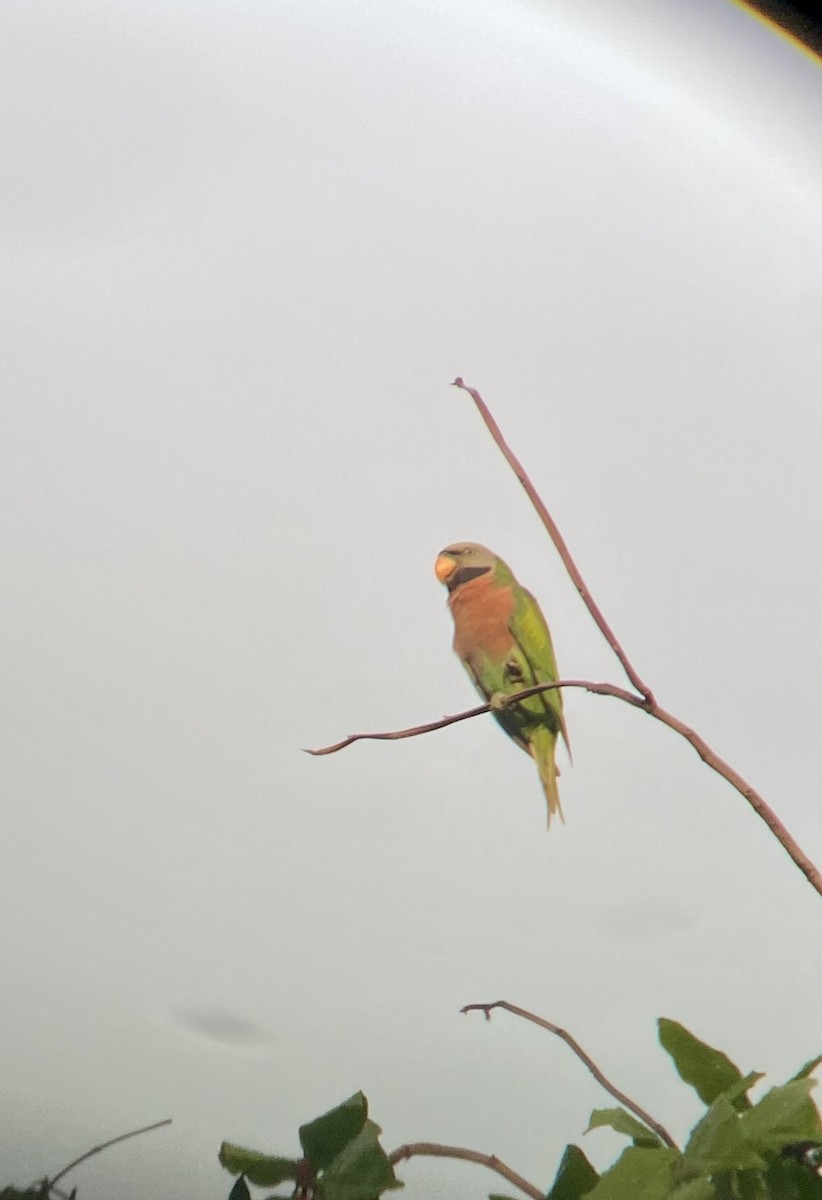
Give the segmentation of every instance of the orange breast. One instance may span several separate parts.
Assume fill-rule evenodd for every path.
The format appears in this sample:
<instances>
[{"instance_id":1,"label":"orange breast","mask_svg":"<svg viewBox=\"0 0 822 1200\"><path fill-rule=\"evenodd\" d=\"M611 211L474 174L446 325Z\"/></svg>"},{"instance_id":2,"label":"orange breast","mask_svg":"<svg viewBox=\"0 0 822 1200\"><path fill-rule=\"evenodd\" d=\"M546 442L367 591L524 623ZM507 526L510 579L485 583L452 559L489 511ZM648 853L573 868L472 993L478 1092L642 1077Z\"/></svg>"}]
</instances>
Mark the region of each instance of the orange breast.
<instances>
[{"instance_id":1,"label":"orange breast","mask_svg":"<svg viewBox=\"0 0 822 1200\"><path fill-rule=\"evenodd\" d=\"M513 646L513 639L508 626L515 606L511 587L495 585L490 576L481 576L462 585L453 592L448 601L455 622L454 650L461 658L471 662L477 654L497 660L503 660Z\"/></svg>"}]
</instances>

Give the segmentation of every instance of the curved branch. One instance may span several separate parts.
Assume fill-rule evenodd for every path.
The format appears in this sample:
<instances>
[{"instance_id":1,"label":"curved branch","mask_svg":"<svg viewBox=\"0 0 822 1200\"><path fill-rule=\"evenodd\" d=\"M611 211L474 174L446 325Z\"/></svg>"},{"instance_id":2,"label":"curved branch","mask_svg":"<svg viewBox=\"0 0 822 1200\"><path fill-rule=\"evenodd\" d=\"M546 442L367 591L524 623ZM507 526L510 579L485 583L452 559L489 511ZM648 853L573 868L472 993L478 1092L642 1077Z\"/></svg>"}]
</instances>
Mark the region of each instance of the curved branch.
<instances>
[{"instance_id":1,"label":"curved branch","mask_svg":"<svg viewBox=\"0 0 822 1200\"><path fill-rule=\"evenodd\" d=\"M683 737L695 750L703 762L728 782L740 793L766 825L818 893L822 896L822 873L803 851L784 825L757 790L726 762L690 727L657 704L616 685L582 680L561 680L536 685L508 695L506 702L511 704L541 692L559 688L578 688L594 694L611 696L645 712ZM335 753L360 740L400 740L434 731L491 711L491 704L485 704L429 723L395 731L353 734L336 744L305 752L317 756Z\"/></svg>"},{"instance_id":2,"label":"curved branch","mask_svg":"<svg viewBox=\"0 0 822 1200\"><path fill-rule=\"evenodd\" d=\"M589 592L561 534L542 500L521 464L508 445L479 392L465 384L460 376L452 384L469 393L497 445L522 485L541 519L582 599L638 694L609 684L594 684L586 681L568 680L538 685L510 696L511 703L542 691L560 687L578 687L597 694L610 695L644 711L685 738L705 763L728 782L744 797L818 893L822 896L822 873L802 850L764 799L741 775L715 753L695 731L658 705L650 689L639 676ZM423 734L488 712L491 706L487 704L434 722L398 731L351 735L339 743L307 752L317 756L334 753L360 740L398 740Z\"/></svg>"},{"instance_id":3,"label":"curved branch","mask_svg":"<svg viewBox=\"0 0 822 1200\"><path fill-rule=\"evenodd\" d=\"M822 873L812 860L805 854L779 818L757 790L751 785L729 764L713 751L695 731L673 715L655 704L645 709L650 715L681 735L695 750L703 762L733 786L744 798L780 843L788 855L818 893L822 896Z\"/></svg>"},{"instance_id":4,"label":"curved branch","mask_svg":"<svg viewBox=\"0 0 822 1200\"><path fill-rule=\"evenodd\" d=\"M612 650L619 660L630 681L643 698L645 710L687 739L704 761L735 787L752 806L815 889L822 895L822 875L813 862L802 852L785 827L757 792L732 768L715 754L699 736L682 722L657 706L653 693L639 676L589 592L560 532L521 463L506 442L499 427L479 392L457 377L452 383L470 395L494 441L523 487L549 535L583 601Z\"/></svg>"},{"instance_id":5,"label":"curved branch","mask_svg":"<svg viewBox=\"0 0 822 1200\"><path fill-rule=\"evenodd\" d=\"M350 734L340 742L321 748L303 750L313 756L323 756L338 752L360 740L402 740L445 728L455 723L482 715L492 711L492 704L486 703L464 711L424 724L394 731ZM580 688L593 693L613 696L648 712L652 711L647 702L627 690L611 684L580 680L562 680L538 684L498 698L498 702L504 699L504 707L545 691L561 688Z\"/></svg>"},{"instance_id":6,"label":"curved branch","mask_svg":"<svg viewBox=\"0 0 822 1200\"><path fill-rule=\"evenodd\" d=\"M452 716L447 716L437 721L396 731L351 734L338 743L316 749L304 748L304 752L313 756L323 756L338 752L360 740L373 740L392 741L415 737L488 712L491 708L488 703Z\"/></svg>"},{"instance_id":7,"label":"curved branch","mask_svg":"<svg viewBox=\"0 0 822 1200\"><path fill-rule=\"evenodd\" d=\"M399 1147L388 1156L392 1166L402 1160L417 1156L449 1158L476 1163L494 1171L534 1200L543 1200L544 1192L530 1183L494 1155L490 1155L464 1148L425 1142L405 1144Z\"/></svg>"},{"instance_id":8,"label":"curved branch","mask_svg":"<svg viewBox=\"0 0 822 1200\"><path fill-rule=\"evenodd\" d=\"M664 1127L634 1101L609 1081L590 1057L567 1031L539 1016L506 1001L498 1001L486 1004L470 1004L463 1007L460 1012L482 1011L488 1021L493 1009L500 1008L540 1026L564 1041L591 1073L599 1084L614 1098L630 1111L668 1146L673 1149L678 1149L674 1140Z\"/></svg>"},{"instance_id":9,"label":"curved branch","mask_svg":"<svg viewBox=\"0 0 822 1200\"><path fill-rule=\"evenodd\" d=\"M432 722L395 731L351 734L338 743L315 749L304 749L305 753L315 756L323 756L338 752L360 740L374 740L393 741L419 736L492 711L492 704L486 703L459 713L444 717ZM548 690L567 687L580 688L595 693L615 696L634 706L650 711L646 701L626 690L609 684L578 680L564 680L534 685L506 696L496 698L498 702L504 701L503 707Z\"/></svg>"},{"instance_id":10,"label":"curved branch","mask_svg":"<svg viewBox=\"0 0 822 1200\"><path fill-rule=\"evenodd\" d=\"M48 1183L49 1190L54 1188L55 1183L84 1161L112 1146L127 1139L149 1132L172 1123L172 1119L168 1118L117 1136L89 1150L71 1162L57 1173Z\"/></svg>"},{"instance_id":11,"label":"curved branch","mask_svg":"<svg viewBox=\"0 0 822 1200\"><path fill-rule=\"evenodd\" d=\"M566 569L588 610L614 653L619 660L630 682L648 703L653 703L653 693L636 671L592 596L558 528L521 463L506 442L499 427L479 392L465 384L461 377L457 377L452 385L464 390L471 396L493 439L519 480L547 531Z\"/></svg>"}]
</instances>

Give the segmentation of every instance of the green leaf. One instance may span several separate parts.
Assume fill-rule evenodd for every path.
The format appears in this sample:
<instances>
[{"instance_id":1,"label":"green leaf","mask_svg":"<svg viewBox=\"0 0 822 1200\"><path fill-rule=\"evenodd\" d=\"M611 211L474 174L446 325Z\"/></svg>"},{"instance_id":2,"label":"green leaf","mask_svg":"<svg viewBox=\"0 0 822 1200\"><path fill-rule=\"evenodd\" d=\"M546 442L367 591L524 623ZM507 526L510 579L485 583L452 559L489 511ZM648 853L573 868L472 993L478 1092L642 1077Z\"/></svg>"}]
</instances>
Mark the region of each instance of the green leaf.
<instances>
[{"instance_id":1,"label":"green leaf","mask_svg":"<svg viewBox=\"0 0 822 1200\"><path fill-rule=\"evenodd\" d=\"M682 1173L685 1177L712 1175L718 1172L740 1170L750 1168L761 1169L765 1164L761 1155L746 1142L741 1127L742 1118L727 1097L721 1095L710 1107L704 1116L694 1128L686 1147L682 1165Z\"/></svg>"},{"instance_id":2,"label":"green leaf","mask_svg":"<svg viewBox=\"0 0 822 1200\"><path fill-rule=\"evenodd\" d=\"M669 1200L714 1200L717 1194L712 1182L708 1179L703 1178L693 1180L677 1187L669 1194Z\"/></svg>"},{"instance_id":3,"label":"green leaf","mask_svg":"<svg viewBox=\"0 0 822 1200\"><path fill-rule=\"evenodd\" d=\"M751 1072L741 1078L732 1086L722 1093L723 1098L729 1101L736 1110L740 1112L747 1111L752 1105L746 1094L756 1082L765 1077L763 1072ZM740 1097L744 1103L740 1104Z\"/></svg>"},{"instance_id":4,"label":"green leaf","mask_svg":"<svg viewBox=\"0 0 822 1200\"><path fill-rule=\"evenodd\" d=\"M247 1185L244 1176L240 1175L235 1182L229 1194L228 1200L250 1200L250 1193Z\"/></svg>"},{"instance_id":5,"label":"green leaf","mask_svg":"<svg viewBox=\"0 0 822 1200\"><path fill-rule=\"evenodd\" d=\"M570 1143L565 1149L554 1182L545 1200L578 1200L589 1192L599 1180L599 1175L580 1148Z\"/></svg>"},{"instance_id":6,"label":"green leaf","mask_svg":"<svg viewBox=\"0 0 822 1200\"><path fill-rule=\"evenodd\" d=\"M297 1180L297 1164L295 1160L265 1155L252 1150L224 1142L220 1147L219 1160L223 1167L232 1174L244 1174L251 1183L262 1186L274 1186L286 1180Z\"/></svg>"},{"instance_id":7,"label":"green leaf","mask_svg":"<svg viewBox=\"0 0 822 1200\"><path fill-rule=\"evenodd\" d=\"M652 1149L629 1147L609 1170L603 1174L595 1186L587 1195L587 1200L668 1200L672 1187L672 1168L679 1158L678 1152L665 1146Z\"/></svg>"},{"instance_id":8,"label":"green leaf","mask_svg":"<svg viewBox=\"0 0 822 1200\"><path fill-rule=\"evenodd\" d=\"M796 1161L775 1159L770 1162L765 1177L770 1196L778 1200L820 1200L822 1196L822 1179L810 1169Z\"/></svg>"},{"instance_id":9,"label":"green leaf","mask_svg":"<svg viewBox=\"0 0 822 1200\"><path fill-rule=\"evenodd\" d=\"M723 1053L700 1041L678 1022L660 1017L658 1023L659 1042L672 1058L681 1078L696 1090L701 1100L708 1105L742 1078L739 1068ZM750 1105L743 1093L737 1097L734 1107L742 1109Z\"/></svg>"},{"instance_id":10,"label":"green leaf","mask_svg":"<svg viewBox=\"0 0 822 1200\"><path fill-rule=\"evenodd\" d=\"M368 1115L367 1101L361 1090L333 1109L299 1128L299 1138L304 1154L316 1173L329 1166L340 1153L363 1129Z\"/></svg>"},{"instance_id":11,"label":"green leaf","mask_svg":"<svg viewBox=\"0 0 822 1200\"><path fill-rule=\"evenodd\" d=\"M808 1077L822 1061L822 1054L821 1054L810 1060L792 1077L791 1082Z\"/></svg>"},{"instance_id":12,"label":"green leaf","mask_svg":"<svg viewBox=\"0 0 822 1200\"><path fill-rule=\"evenodd\" d=\"M322 1176L322 1190L325 1200L372 1200L386 1190L404 1186L396 1177L392 1165L378 1141L381 1130L373 1121L367 1120L358 1134L347 1143Z\"/></svg>"},{"instance_id":13,"label":"green leaf","mask_svg":"<svg viewBox=\"0 0 822 1200\"><path fill-rule=\"evenodd\" d=\"M619 1107L604 1109L596 1109L592 1111L586 1133L600 1127L607 1126L620 1133L630 1136L636 1146L649 1147L657 1147L661 1145L660 1138L643 1123L624 1109Z\"/></svg>"},{"instance_id":14,"label":"green leaf","mask_svg":"<svg viewBox=\"0 0 822 1200\"><path fill-rule=\"evenodd\" d=\"M771 1200L768 1193L763 1174L758 1170L745 1170L732 1173L727 1179L730 1186L730 1193L734 1200Z\"/></svg>"},{"instance_id":15,"label":"green leaf","mask_svg":"<svg viewBox=\"0 0 822 1200\"><path fill-rule=\"evenodd\" d=\"M686 1178L690 1175L711 1174L718 1171L747 1167L761 1167L763 1161L759 1153L753 1153L746 1144L737 1109L738 1100L763 1074L752 1072L739 1080L715 1100L692 1132L683 1161L683 1173Z\"/></svg>"},{"instance_id":16,"label":"green leaf","mask_svg":"<svg viewBox=\"0 0 822 1200\"><path fill-rule=\"evenodd\" d=\"M741 1131L740 1116L730 1100L720 1095L693 1129L685 1150L684 1161L686 1174L709 1175L720 1172L764 1167L764 1158L747 1145Z\"/></svg>"},{"instance_id":17,"label":"green leaf","mask_svg":"<svg viewBox=\"0 0 822 1200\"><path fill-rule=\"evenodd\" d=\"M806 1139L818 1139L822 1134L822 1126L818 1111L808 1095L816 1081L806 1076L770 1090L756 1105L743 1114L741 1121L742 1132L747 1142L759 1150L779 1151L785 1144Z\"/></svg>"}]
</instances>

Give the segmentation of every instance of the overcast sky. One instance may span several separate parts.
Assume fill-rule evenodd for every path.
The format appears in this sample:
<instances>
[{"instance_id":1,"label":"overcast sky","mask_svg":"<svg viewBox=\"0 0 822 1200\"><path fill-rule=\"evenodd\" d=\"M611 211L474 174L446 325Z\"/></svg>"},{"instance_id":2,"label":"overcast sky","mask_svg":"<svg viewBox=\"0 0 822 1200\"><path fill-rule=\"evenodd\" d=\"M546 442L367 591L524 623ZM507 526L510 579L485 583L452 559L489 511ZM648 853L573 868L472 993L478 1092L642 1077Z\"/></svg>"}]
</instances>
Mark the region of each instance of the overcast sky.
<instances>
[{"instance_id":1,"label":"overcast sky","mask_svg":"<svg viewBox=\"0 0 822 1200\"><path fill-rule=\"evenodd\" d=\"M362 744L323 760L299 752L355 731L400 728L474 705L475 695L450 649L451 621L431 566L442 545L467 538L491 545L542 600L564 676L624 681L529 506L465 396L447 385L459 373L482 391L556 517L599 604L660 702L690 723L760 789L811 856L822 856L819 777L822 298L822 92L819 63L725 0L406 0L16 2L0 15L2 118L2 645L3 814L0 1186L49 1174L104 1138L170 1115L173 1127L110 1150L75 1173L81 1199L226 1196L231 1182L215 1161L221 1139L293 1154L297 1125L362 1087L388 1147L424 1138L493 1152L546 1188L568 1140L605 1166L622 1144L606 1131L581 1137L592 1107L611 1103L562 1044L515 1020L460 1017L461 1004L507 998L568 1027L614 1080L682 1138L700 1109L655 1043L655 1017L670 1016L778 1083L819 1050L819 899L746 803L669 731L610 698L566 694L575 765L561 764L566 825L548 833L536 769L485 717L397 745ZM497 1185L476 1166L416 1160L401 1168L409 1200L481 1198Z\"/></svg>"}]
</instances>

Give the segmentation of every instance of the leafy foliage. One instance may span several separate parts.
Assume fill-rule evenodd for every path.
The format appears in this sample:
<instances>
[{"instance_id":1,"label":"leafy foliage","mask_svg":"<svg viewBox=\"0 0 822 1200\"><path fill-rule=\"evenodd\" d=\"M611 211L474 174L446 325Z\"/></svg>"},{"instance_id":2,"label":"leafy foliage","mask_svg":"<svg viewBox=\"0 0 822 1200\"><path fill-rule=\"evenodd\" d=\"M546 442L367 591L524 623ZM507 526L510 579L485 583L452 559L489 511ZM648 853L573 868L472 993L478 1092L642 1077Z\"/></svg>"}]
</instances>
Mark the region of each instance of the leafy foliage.
<instances>
[{"instance_id":1,"label":"leafy foliage","mask_svg":"<svg viewBox=\"0 0 822 1200\"><path fill-rule=\"evenodd\" d=\"M592 1111L586 1133L609 1127L632 1141L608 1169L599 1174L578 1145L567 1144L546 1200L822 1200L822 1118L811 1098L814 1071L822 1062L822 1055L811 1059L784 1084L772 1087L754 1102L747 1094L762 1077L757 1071L745 1074L722 1052L700 1041L679 1023L661 1017L658 1040L671 1057L681 1078L696 1090L706 1107L682 1149L665 1143L656 1131L622 1105ZM357 1092L332 1109L299 1127L300 1158L271 1154L224 1142L219 1151L219 1162L235 1178L227 1200L253 1200L250 1187L281 1188L260 1200L378 1200L384 1193L403 1186L379 1141L381 1130L368 1116L368 1103L362 1092ZM67 1195L44 1179L26 1188L7 1187L0 1191L0 1200L59 1200ZM514 1200L496 1192L488 1200Z\"/></svg>"},{"instance_id":2,"label":"leafy foliage","mask_svg":"<svg viewBox=\"0 0 822 1200\"><path fill-rule=\"evenodd\" d=\"M744 1076L725 1054L700 1041L679 1023L662 1018L659 1022L659 1040L671 1056L682 1079L694 1087L707 1107L691 1134L683 1151L662 1147L654 1134L622 1108L594 1110L588 1130L608 1126L632 1138L633 1143L592 1188L562 1194L562 1200L634 1200L637 1196L645 1200L822 1200L822 1181L815 1172L816 1147L822 1144L822 1120L809 1095L815 1083L810 1074L822 1059L813 1059L785 1084L771 1089L753 1104L746 1093L763 1076L755 1071Z\"/></svg>"},{"instance_id":3,"label":"leafy foliage","mask_svg":"<svg viewBox=\"0 0 822 1200\"><path fill-rule=\"evenodd\" d=\"M621 1107L601 1109L593 1110L586 1133L598 1128L606 1126L631 1137L635 1146L656 1147L661 1145L658 1135L647 1127L644 1123Z\"/></svg>"},{"instance_id":4,"label":"leafy foliage","mask_svg":"<svg viewBox=\"0 0 822 1200\"><path fill-rule=\"evenodd\" d=\"M677 1151L666 1147L648 1148L633 1146L623 1152L615 1164L603 1174L595 1186L587 1195L590 1200L635 1200L640 1196L645 1200L665 1200L670 1195L673 1184L673 1169L679 1157Z\"/></svg>"},{"instance_id":5,"label":"leafy foliage","mask_svg":"<svg viewBox=\"0 0 822 1200\"><path fill-rule=\"evenodd\" d=\"M726 1055L702 1042L676 1021L659 1020L659 1040L672 1059L681 1078L696 1090L706 1107L683 1149L664 1144L659 1135L623 1106L593 1110L586 1133L606 1126L632 1140L610 1169L598 1174L578 1145L567 1145L545 1200L695 1200L822 1200L822 1180L817 1173L822 1160L822 1120L809 1095L816 1082L810 1075L822 1058L813 1059L785 1084L770 1089L754 1103L747 1094L762 1077L759 1072L744 1074ZM380 1130L368 1117L368 1105L360 1092L330 1111L299 1129L303 1160L267 1156L224 1143L219 1161L239 1177L228 1200L250 1200L246 1183L268 1185L288 1180L296 1183L293 1195L321 1200L374 1200L388 1190L401 1186L378 1140ZM512 1200L496 1192L488 1200Z\"/></svg>"},{"instance_id":6,"label":"leafy foliage","mask_svg":"<svg viewBox=\"0 0 822 1200\"><path fill-rule=\"evenodd\" d=\"M260 1153L224 1142L219 1151L219 1162L233 1174L240 1174L252 1183L261 1186L275 1186L286 1180L296 1181L298 1164L297 1160L265 1155Z\"/></svg>"},{"instance_id":7,"label":"leafy foliage","mask_svg":"<svg viewBox=\"0 0 822 1200\"><path fill-rule=\"evenodd\" d=\"M267 1187L291 1181L295 1184L294 1195L325 1200L376 1200L383 1192L403 1186L396 1178L393 1167L379 1142L380 1128L368 1118L368 1104L362 1092L357 1092L332 1110L300 1127L298 1136L304 1156L300 1160L268 1155L227 1143L220 1147L219 1161L230 1173L239 1175L228 1200L246 1200L249 1195L247 1183Z\"/></svg>"},{"instance_id":8,"label":"leafy foliage","mask_svg":"<svg viewBox=\"0 0 822 1200\"><path fill-rule=\"evenodd\" d=\"M710 1104L721 1094L728 1091L742 1079L742 1074L726 1055L702 1042L676 1021L659 1017L658 1030L660 1043L670 1055L682 1080L694 1087L704 1104ZM747 1107L749 1103L743 1092L736 1098L735 1107Z\"/></svg>"},{"instance_id":9,"label":"leafy foliage","mask_svg":"<svg viewBox=\"0 0 822 1200\"><path fill-rule=\"evenodd\" d=\"M589 1194L600 1177L580 1148L570 1143L565 1150L555 1180L545 1200L579 1200L583 1196Z\"/></svg>"},{"instance_id":10,"label":"leafy foliage","mask_svg":"<svg viewBox=\"0 0 822 1200\"><path fill-rule=\"evenodd\" d=\"M368 1111L367 1102L362 1092L358 1092L342 1104L320 1117L300 1127L299 1138L305 1156L316 1172L327 1168L349 1143L359 1135L366 1123Z\"/></svg>"}]
</instances>

